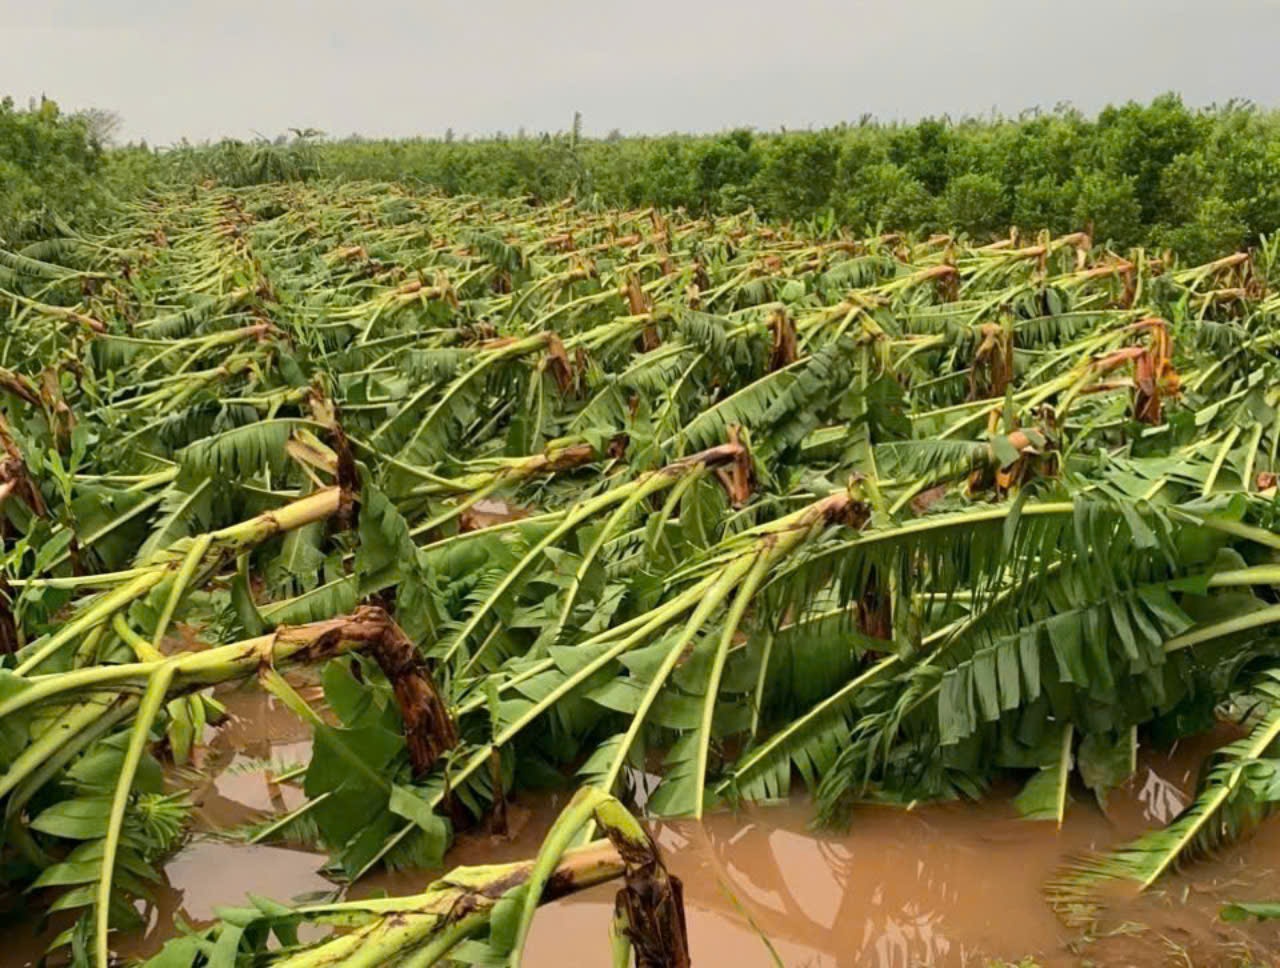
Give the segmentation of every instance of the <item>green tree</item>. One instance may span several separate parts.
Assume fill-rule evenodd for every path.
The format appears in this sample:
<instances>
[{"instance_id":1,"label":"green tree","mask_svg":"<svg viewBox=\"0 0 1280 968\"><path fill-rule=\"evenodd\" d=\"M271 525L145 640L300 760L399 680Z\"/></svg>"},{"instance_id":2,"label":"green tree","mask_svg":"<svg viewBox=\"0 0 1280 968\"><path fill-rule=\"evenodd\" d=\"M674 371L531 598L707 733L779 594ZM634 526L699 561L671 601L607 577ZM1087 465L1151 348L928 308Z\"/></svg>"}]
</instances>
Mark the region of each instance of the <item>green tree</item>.
<instances>
[{"instance_id":1,"label":"green tree","mask_svg":"<svg viewBox=\"0 0 1280 968\"><path fill-rule=\"evenodd\" d=\"M1095 238L1121 246L1136 244L1141 239L1142 211L1138 199L1135 176L1126 175L1117 176L1095 171L1080 176L1076 181L1077 195L1072 215L1075 223L1083 227L1091 227Z\"/></svg>"},{"instance_id":2,"label":"green tree","mask_svg":"<svg viewBox=\"0 0 1280 968\"><path fill-rule=\"evenodd\" d=\"M1071 184L1062 184L1052 175L1046 174L1032 180L1023 181L1016 188L1012 222L1023 230L1030 231L1046 228L1056 233L1068 231L1078 227L1073 223L1075 199Z\"/></svg>"},{"instance_id":3,"label":"green tree","mask_svg":"<svg viewBox=\"0 0 1280 968\"><path fill-rule=\"evenodd\" d=\"M1234 251L1244 245L1249 232L1243 204L1239 202L1229 202L1217 195L1212 195L1202 199L1197 207L1194 217L1174 227L1165 229L1157 233L1158 242L1173 249L1188 263L1206 262L1226 252Z\"/></svg>"},{"instance_id":4,"label":"green tree","mask_svg":"<svg viewBox=\"0 0 1280 968\"><path fill-rule=\"evenodd\" d=\"M712 141L696 144L691 150L694 167L692 189L697 207L724 212L740 211L749 204L751 183L760 168L761 158L750 130L740 129L721 136Z\"/></svg>"},{"instance_id":5,"label":"green tree","mask_svg":"<svg viewBox=\"0 0 1280 968\"><path fill-rule=\"evenodd\" d=\"M1162 172L1178 155L1192 151L1201 144L1208 127L1205 118L1194 114L1183 105L1180 96L1170 93L1156 98L1147 107L1132 101L1122 106L1105 108L1099 115L1097 123L1097 167L1130 179L1142 221L1158 221L1160 205L1159 192Z\"/></svg>"},{"instance_id":6,"label":"green tree","mask_svg":"<svg viewBox=\"0 0 1280 968\"><path fill-rule=\"evenodd\" d=\"M975 237L988 237L1002 232L1008 226L1010 211L1001 182L993 174L970 172L952 179L945 190L942 201L942 217L945 224L951 228L966 232Z\"/></svg>"},{"instance_id":7,"label":"green tree","mask_svg":"<svg viewBox=\"0 0 1280 968\"><path fill-rule=\"evenodd\" d=\"M937 202L919 181L899 166L888 162L865 167L852 182L847 193L838 200L837 214L843 223L859 231L879 226L887 230L930 229L937 224Z\"/></svg>"},{"instance_id":8,"label":"green tree","mask_svg":"<svg viewBox=\"0 0 1280 968\"><path fill-rule=\"evenodd\" d=\"M0 100L0 237L10 245L58 231L54 223L55 213L70 221L89 218L105 204L105 197L96 178L102 166L102 149L92 138L84 118L64 115L54 101L45 99L28 110L17 110L11 97Z\"/></svg>"},{"instance_id":9,"label":"green tree","mask_svg":"<svg viewBox=\"0 0 1280 968\"><path fill-rule=\"evenodd\" d=\"M769 144L762 168L756 179L755 194L762 212L771 217L789 219L808 218L829 205L839 156L839 147L829 135L822 133L802 132L773 139Z\"/></svg>"},{"instance_id":10,"label":"green tree","mask_svg":"<svg viewBox=\"0 0 1280 968\"><path fill-rule=\"evenodd\" d=\"M901 166L935 196L941 194L945 188L949 175L949 157L957 137L949 123L943 120L928 118L918 123L895 130L890 135L890 159Z\"/></svg>"}]
</instances>

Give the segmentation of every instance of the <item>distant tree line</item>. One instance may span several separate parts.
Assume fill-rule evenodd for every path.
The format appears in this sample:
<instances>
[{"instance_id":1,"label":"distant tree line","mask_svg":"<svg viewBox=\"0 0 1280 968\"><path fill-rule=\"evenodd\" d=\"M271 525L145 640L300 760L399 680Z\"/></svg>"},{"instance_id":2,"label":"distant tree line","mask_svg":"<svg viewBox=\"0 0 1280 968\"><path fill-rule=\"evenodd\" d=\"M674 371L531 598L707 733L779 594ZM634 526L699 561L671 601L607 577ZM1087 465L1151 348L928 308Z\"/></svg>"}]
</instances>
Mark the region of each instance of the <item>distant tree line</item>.
<instances>
[{"instance_id":1,"label":"distant tree line","mask_svg":"<svg viewBox=\"0 0 1280 968\"><path fill-rule=\"evenodd\" d=\"M10 101L0 113L0 152L12 137L11 128L41 128L35 149L14 159L1 152L0 175L19 168L17 200L0 179L0 235L13 234L13 210L30 214L43 191L54 211L68 205L67 189L83 171L121 196L161 180L237 184L318 177L424 182L448 193L519 196L547 202L571 196L588 205L682 207L698 214L735 212L750 207L768 220L816 220L827 228L962 232L976 238L1004 235L1011 226L1060 232L1091 227L1096 238L1123 247L1140 244L1173 248L1189 260L1201 260L1247 245L1280 227L1280 114L1240 102L1203 110L1189 109L1176 94L1166 94L1149 102L1107 107L1092 118L1068 106L1009 118L880 123L870 119L819 130L763 133L740 129L717 134L584 138L578 122L566 133L511 137L378 140L326 140L310 128L270 141L183 145L157 151L139 146L102 153L84 120L13 110Z\"/></svg>"},{"instance_id":2,"label":"distant tree line","mask_svg":"<svg viewBox=\"0 0 1280 968\"><path fill-rule=\"evenodd\" d=\"M1237 102L1210 110L1191 110L1173 93L1142 104L1108 107L1092 118L1066 107L1013 119L967 120L926 119L912 124L855 123L820 130L762 134L742 129L715 135L611 138L573 142L571 135L519 139L375 141L350 140L323 145L319 162L324 173L352 178L419 179L451 193L527 195L548 201L569 195L611 206L658 205L719 214L752 207L765 218L780 220L827 219L853 230L961 231L975 237L1003 235L1013 226L1062 232L1092 226L1096 237L1123 246L1142 244L1171 247L1196 260L1248 244L1280 227L1280 115Z\"/></svg>"}]
</instances>

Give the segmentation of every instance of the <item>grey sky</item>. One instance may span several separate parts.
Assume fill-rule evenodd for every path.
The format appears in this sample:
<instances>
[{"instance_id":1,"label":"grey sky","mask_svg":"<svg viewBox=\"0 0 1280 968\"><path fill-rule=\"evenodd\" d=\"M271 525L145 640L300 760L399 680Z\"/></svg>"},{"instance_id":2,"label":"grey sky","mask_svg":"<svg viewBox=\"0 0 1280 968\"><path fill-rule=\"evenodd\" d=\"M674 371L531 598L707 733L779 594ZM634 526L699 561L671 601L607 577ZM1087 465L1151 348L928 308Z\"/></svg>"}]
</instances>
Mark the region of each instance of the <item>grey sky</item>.
<instances>
[{"instance_id":1,"label":"grey sky","mask_svg":"<svg viewBox=\"0 0 1280 968\"><path fill-rule=\"evenodd\" d=\"M1280 32L1280 0L969 0L849 0L743 0L711 3L694 0L473 0L467 3L393 0L214 0L0 0L0 89L21 101L44 92L68 108L106 106L124 116L123 136L156 142L279 133L290 126L314 126L333 134L399 135L564 129L577 108L590 133L720 129L736 125L801 127L855 119L865 111L884 118L1009 112L1068 99L1084 110L1176 88L1194 105L1244 96L1269 107L1280 104L1280 72L1273 66Z\"/></svg>"}]
</instances>

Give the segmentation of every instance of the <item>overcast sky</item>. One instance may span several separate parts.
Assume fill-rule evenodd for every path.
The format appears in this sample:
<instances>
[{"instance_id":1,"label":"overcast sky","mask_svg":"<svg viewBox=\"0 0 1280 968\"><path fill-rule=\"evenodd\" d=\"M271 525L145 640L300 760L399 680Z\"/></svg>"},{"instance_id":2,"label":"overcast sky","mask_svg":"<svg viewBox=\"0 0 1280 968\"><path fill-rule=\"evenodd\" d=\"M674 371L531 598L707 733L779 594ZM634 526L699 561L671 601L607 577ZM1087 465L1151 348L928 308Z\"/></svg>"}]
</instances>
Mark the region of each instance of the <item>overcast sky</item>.
<instances>
[{"instance_id":1,"label":"overcast sky","mask_svg":"<svg viewBox=\"0 0 1280 968\"><path fill-rule=\"evenodd\" d=\"M803 127L856 119L865 111L886 119L1017 111L1067 100L1085 110L1176 88L1194 106L1241 96L1267 106L1280 106L1280 0L845 0L740 0L714 3L695 0L472 0L465 2L386 0L213 0L0 0L0 90L21 102L44 92L68 109L95 106L116 110L124 119L123 137L164 144L179 140L280 133L290 126L319 128L331 134L400 135L562 130L579 109L588 133L717 130L738 125Z\"/></svg>"}]
</instances>

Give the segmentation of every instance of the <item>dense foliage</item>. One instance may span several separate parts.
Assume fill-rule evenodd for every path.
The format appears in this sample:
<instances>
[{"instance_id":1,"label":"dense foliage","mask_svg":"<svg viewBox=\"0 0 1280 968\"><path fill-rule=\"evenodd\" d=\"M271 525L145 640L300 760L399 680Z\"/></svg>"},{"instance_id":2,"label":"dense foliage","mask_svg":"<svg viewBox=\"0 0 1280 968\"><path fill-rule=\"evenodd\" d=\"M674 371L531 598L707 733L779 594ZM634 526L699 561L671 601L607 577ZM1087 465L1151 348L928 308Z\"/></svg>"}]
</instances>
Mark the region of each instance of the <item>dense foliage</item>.
<instances>
[{"instance_id":1,"label":"dense foliage","mask_svg":"<svg viewBox=\"0 0 1280 968\"><path fill-rule=\"evenodd\" d=\"M1011 225L1062 232L1092 228L1095 237L1120 245L1170 246L1190 260L1206 260L1251 244L1280 225L1280 118L1241 104L1194 112L1171 94L1145 105L1133 103L1107 108L1092 119L1069 107L1014 119L925 120L910 124L860 123L813 131L587 139L568 134L471 141L446 140L346 141L326 143L310 155L328 177L416 180L452 193L535 197L549 202L569 195L604 206L685 207L689 212L732 214L749 207L770 220L828 219L853 230L961 231L985 240L1006 234ZM206 149L205 159L213 175L230 167L225 147ZM240 148L246 156L264 149L259 145ZM233 171L227 184L244 184Z\"/></svg>"},{"instance_id":2,"label":"dense foliage","mask_svg":"<svg viewBox=\"0 0 1280 968\"><path fill-rule=\"evenodd\" d=\"M113 150L102 155L81 118L67 118L48 102L31 112L0 108L0 237L15 243L49 231L49 212L82 218L98 212L107 192L129 197L161 183L180 186L212 180L230 187L318 177L417 183L455 194L534 198L545 202L571 197L592 207L677 206L693 214L734 214L749 208L770 221L817 220L862 234L885 231L962 232L979 241L1004 236L1012 226L1058 233L1083 230L1117 246L1171 247L1189 261L1205 261L1253 244L1280 225L1280 120L1275 113L1236 103L1194 111L1173 94L1107 108L1092 118L1068 107L1007 118L881 123L868 119L823 130L771 133L740 130L711 135L582 138L578 132L479 139L328 140L311 128L269 140Z\"/></svg>"},{"instance_id":3,"label":"dense foliage","mask_svg":"<svg viewBox=\"0 0 1280 968\"><path fill-rule=\"evenodd\" d=\"M502 816L507 797L529 787L579 783L666 816L785 796L800 779L828 819L846 818L859 802L976 797L1001 777L1023 780L1022 810L1060 823L1074 779L1101 798L1130 773L1139 744L1165 744L1234 716L1245 735L1222 751L1195 805L1167 829L1061 876L1051 896L1074 919L1090 911L1098 884L1119 878L1141 884L1256 825L1279 796L1280 540L1275 526L1280 370L1275 351L1280 253L1274 242L1201 265L1098 245L1081 233L972 245L947 236L854 238L834 226L773 227L749 213L719 219L415 193L384 184L294 183L239 189L191 186L128 206L109 229L0 252L1 507L6 527L0 637L0 791L4 880L55 912L84 912L62 938L82 958L105 966L109 927L138 923L132 901L183 833L184 797L163 784L220 715L217 686L255 680L315 729L312 761L289 775L306 800L244 835L322 845L339 876L440 861L456 826ZM251 963L271 923L296 924L295 914L271 908L178 951Z\"/></svg>"},{"instance_id":4,"label":"dense foliage","mask_svg":"<svg viewBox=\"0 0 1280 968\"><path fill-rule=\"evenodd\" d=\"M0 101L0 242L17 243L59 232L58 217L74 222L90 217L101 208L105 200L102 189L103 150L94 140L85 118L64 115L53 101L46 100L25 111L17 108L9 97Z\"/></svg>"}]
</instances>

